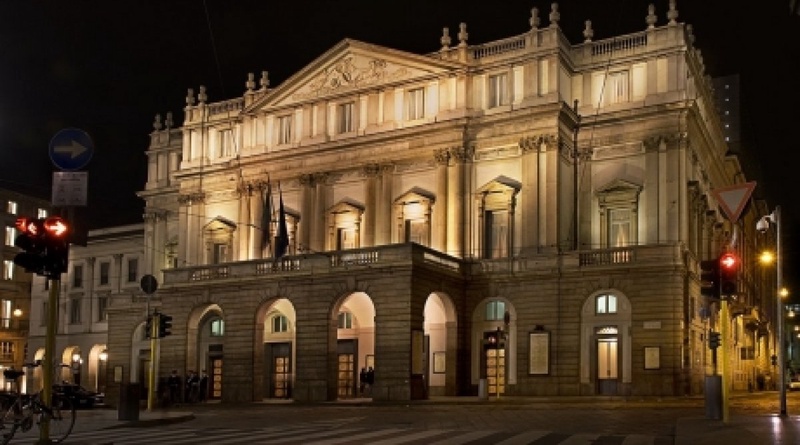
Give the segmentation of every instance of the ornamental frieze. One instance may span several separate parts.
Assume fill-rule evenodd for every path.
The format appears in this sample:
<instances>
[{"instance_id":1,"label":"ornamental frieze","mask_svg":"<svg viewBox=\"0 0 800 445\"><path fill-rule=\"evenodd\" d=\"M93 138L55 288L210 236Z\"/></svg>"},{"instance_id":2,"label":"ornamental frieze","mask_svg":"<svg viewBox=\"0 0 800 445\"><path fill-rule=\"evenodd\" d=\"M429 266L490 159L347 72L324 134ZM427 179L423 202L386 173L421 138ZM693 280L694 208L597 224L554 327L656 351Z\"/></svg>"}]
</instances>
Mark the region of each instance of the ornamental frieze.
<instances>
[{"instance_id":1,"label":"ornamental frieze","mask_svg":"<svg viewBox=\"0 0 800 445\"><path fill-rule=\"evenodd\" d=\"M526 136L521 138L519 142L519 146L524 153L532 151L536 151L541 147L542 143L548 147L555 147L559 140L557 134L540 134L538 135Z\"/></svg>"},{"instance_id":2,"label":"ornamental frieze","mask_svg":"<svg viewBox=\"0 0 800 445\"><path fill-rule=\"evenodd\" d=\"M293 100L303 100L315 98L333 93L340 93L344 91L390 82L409 77L412 73L406 68L401 68L390 70L386 61L381 59L364 60L349 56L326 69L306 86L306 90L292 95Z\"/></svg>"},{"instance_id":3,"label":"ornamental frieze","mask_svg":"<svg viewBox=\"0 0 800 445\"><path fill-rule=\"evenodd\" d=\"M204 192L196 192L192 193L180 194L177 199L179 204L184 205L201 204L205 202L206 196Z\"/></svg>"}]
</instances>

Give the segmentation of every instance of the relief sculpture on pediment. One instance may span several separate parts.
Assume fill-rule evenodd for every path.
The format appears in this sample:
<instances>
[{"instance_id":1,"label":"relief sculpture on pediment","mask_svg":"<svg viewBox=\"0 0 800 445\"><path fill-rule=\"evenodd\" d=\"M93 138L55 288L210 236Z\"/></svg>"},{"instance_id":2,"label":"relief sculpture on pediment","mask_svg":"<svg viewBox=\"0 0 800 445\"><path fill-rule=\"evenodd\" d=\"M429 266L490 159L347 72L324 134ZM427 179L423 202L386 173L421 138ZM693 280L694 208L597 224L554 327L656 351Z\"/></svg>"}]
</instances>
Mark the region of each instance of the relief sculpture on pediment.
<instances>
[{"instance_id":1,"label":"relief sculpture on pediment","mask_svg":"<svg viewBox=\"0 0 800 445\"><path fill-rule=\"evenodd\" d=\"M319 97L330 93L373 85L388 81L396 80L410 75L410 71L405 68L399 68L390 72L388 64L385 60L378 59L362 60L350 56L327 68L307 85L303 90L294 94L292 99L301 100Z\"/></svg>"}]
</instances>

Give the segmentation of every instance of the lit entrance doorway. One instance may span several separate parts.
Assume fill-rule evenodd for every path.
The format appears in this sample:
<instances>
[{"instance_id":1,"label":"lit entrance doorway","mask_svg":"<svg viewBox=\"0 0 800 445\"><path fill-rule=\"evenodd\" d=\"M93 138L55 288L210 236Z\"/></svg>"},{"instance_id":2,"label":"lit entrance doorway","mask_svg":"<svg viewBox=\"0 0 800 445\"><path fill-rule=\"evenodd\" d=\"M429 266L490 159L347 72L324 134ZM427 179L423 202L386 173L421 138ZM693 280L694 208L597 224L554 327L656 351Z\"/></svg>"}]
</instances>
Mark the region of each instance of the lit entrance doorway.
<instances>
[{"instance_id":1,"label":"lit entrance doorway","mask_svg":"<svg viewBox=\"0 0 800 445\"><path fill-rule=\"evenodd\" d=\"M497 396L505 393L506 378L505 341L502 335L498 335L499 331L492 331L484 334L484 373L487 379L487 394Z\"/></svg>"},{"instance_id":2,"label":"lit entrance doorway","mask_svg":"<svg viewBox=\"0 0 800 445\"><path fill-rule=\"evenodd\" d=\"M619 371L619 348L618 329L612 326L602 327L597 329L596 346L596 368L597 388L598 394L605 395L614 395L618 394Z\"/></svg>"},{"instance_id":3,"label":"lit entrance doorway","mask_svg":"<svg viewBox=\"0 0 800 445\"><path fill-rule=\"evenodd\" d=\"M265 354L269 368L267 375L268 381L264 383L268 390L268 398L279 398L277 399L291 398L291 380L292 372L291 353L292 347L291 343L267 343Z\"/></svg>"}]
</instances>

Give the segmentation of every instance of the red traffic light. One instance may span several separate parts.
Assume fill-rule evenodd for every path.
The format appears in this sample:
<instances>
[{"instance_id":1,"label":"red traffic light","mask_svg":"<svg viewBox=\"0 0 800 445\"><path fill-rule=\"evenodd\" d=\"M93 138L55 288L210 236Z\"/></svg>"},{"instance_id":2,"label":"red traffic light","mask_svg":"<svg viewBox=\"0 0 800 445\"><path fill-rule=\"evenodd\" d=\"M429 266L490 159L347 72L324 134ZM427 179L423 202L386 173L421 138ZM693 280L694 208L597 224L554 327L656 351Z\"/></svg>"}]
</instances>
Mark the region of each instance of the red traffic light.
<instances>
[{"instance_id":1,"label":"red traffic light","mask_svg":"<svg viewBox=\"0 0 800 445\"><path fill-rule=\"evenodd\" d=\"M42 220L26 217L18 217L15 223L16 228L22 233L30 237L38 237L43 234L42 229Z\"/></svg>"},{"instance_id":2,"label":"red traffic light","mask_svg":"<svg viewBox=\"0 0 800 445\"><path fill-rule=\"evenodd\" d=\"M735 254L731 253L724 253L720 258L720 267L724 270L733 271L739 268L739 258Z\"/></svg>"},{"instance_id":3,"label":"red traffic light","mask_svg":"<svg viewBox=\"0 0 800 445\"><path fill-rule=\"evenodd\" d=\"M69 231L69 227L65 221L61 217L53 216L54 217L49 217L44 220L44 229L47 231L48 235L58 239L58 238L62 239L66 237Z\"/></svg>"}]
</instances>

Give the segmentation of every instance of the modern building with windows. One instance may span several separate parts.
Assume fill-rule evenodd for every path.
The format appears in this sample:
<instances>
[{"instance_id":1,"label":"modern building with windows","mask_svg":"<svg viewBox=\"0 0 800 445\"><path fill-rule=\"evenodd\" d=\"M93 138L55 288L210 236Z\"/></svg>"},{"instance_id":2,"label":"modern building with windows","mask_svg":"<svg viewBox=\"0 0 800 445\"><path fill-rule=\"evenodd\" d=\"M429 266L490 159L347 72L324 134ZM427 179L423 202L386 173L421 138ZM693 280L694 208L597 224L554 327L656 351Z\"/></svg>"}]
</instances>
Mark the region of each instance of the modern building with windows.
<instances>
[{"instance_id":1,"label":"modern building with windows","mask_svg":"<svg viewBox=\"0 0 800 445\"><path fill-rule=\"evenodd\" d=\"M15 246L15 240L20 233L16 223L17 219L24 216L42 218L48 216L51 208L48 201L39 197L8 188L0 188L0 203L3 207L0 216L4 232L4 241L0 250L2 254L2 276L0 280L0 371L9 368L22 369L26 353L30 314L30 275L14 263L14 258L21 250ZM0 372L0 390L11 389L12 382L6 381Z\"/></svg>"},{"instance_id":2,"label":"modern building with windows","mask_svg":"<svg viewBox=\"0 0 800 445\"><path fill-rule=\"evenodd\" d=\"M57 380L80 384L89 389L103 392L107 390L108 377L112 370L107 365L111 353L107 345L109 307L116 305L142 302L143 306L142 313L146 313L147 297L140 287L144 255L144 227L142 223L91 230L88 233L86 246L71 244L67 272L62 275L58 289L57 302L58 323L55 330L55 369L58 374ZM49 297L53 281L41 276L33 276L31 295L31 323L28 341L28 361L41 360L45 357L45 346ZM29 377L29 382L35 389L42 386L42 367L37 367Z\"/></svg>"},{"instance_id":3,"label":"modern building with windows","mask_svg":"<svg viewBox=\"0 0 800 445\"><path fill-rule=\"evenodd\" d=\"M756 219L767 213L765 204L755 199L733 223L721 212L715 190L744 182L741 164L727 149L711 86L690 26L680 22L674 1L664 15L644 10L642 29L596 42L589 21L578 44L562 32L557 5L542 17L537 9L520 19L521 33L498 41L472 44L465 23L452 35L446 27L429 54L417 54L346 38L278 85L271 85L267 72L247 76L243 96L212 101L205 87L188 89L182 122L157 115L147 148L148 178L139 196L146 201L142 269L159 279L149 307L174 317L173 334L158 340L158 375L206 369L213 380L212 396L228 402L287 398L306 402L358 397L359 369L374 366L373 400L413 400L439 395L679 395L700 393L713 364L706 336L720 325L715 302L700 297L699 262L733 248L743 257L753 255ZM742 269L729 348L736 389L758 375L773 375L770 300L761 291L753 269ZM121 298L109 307L109 365L120 371L113 385L146 381L150 343L145 340L145 301Z\"/></svg>"}]
</instances>

